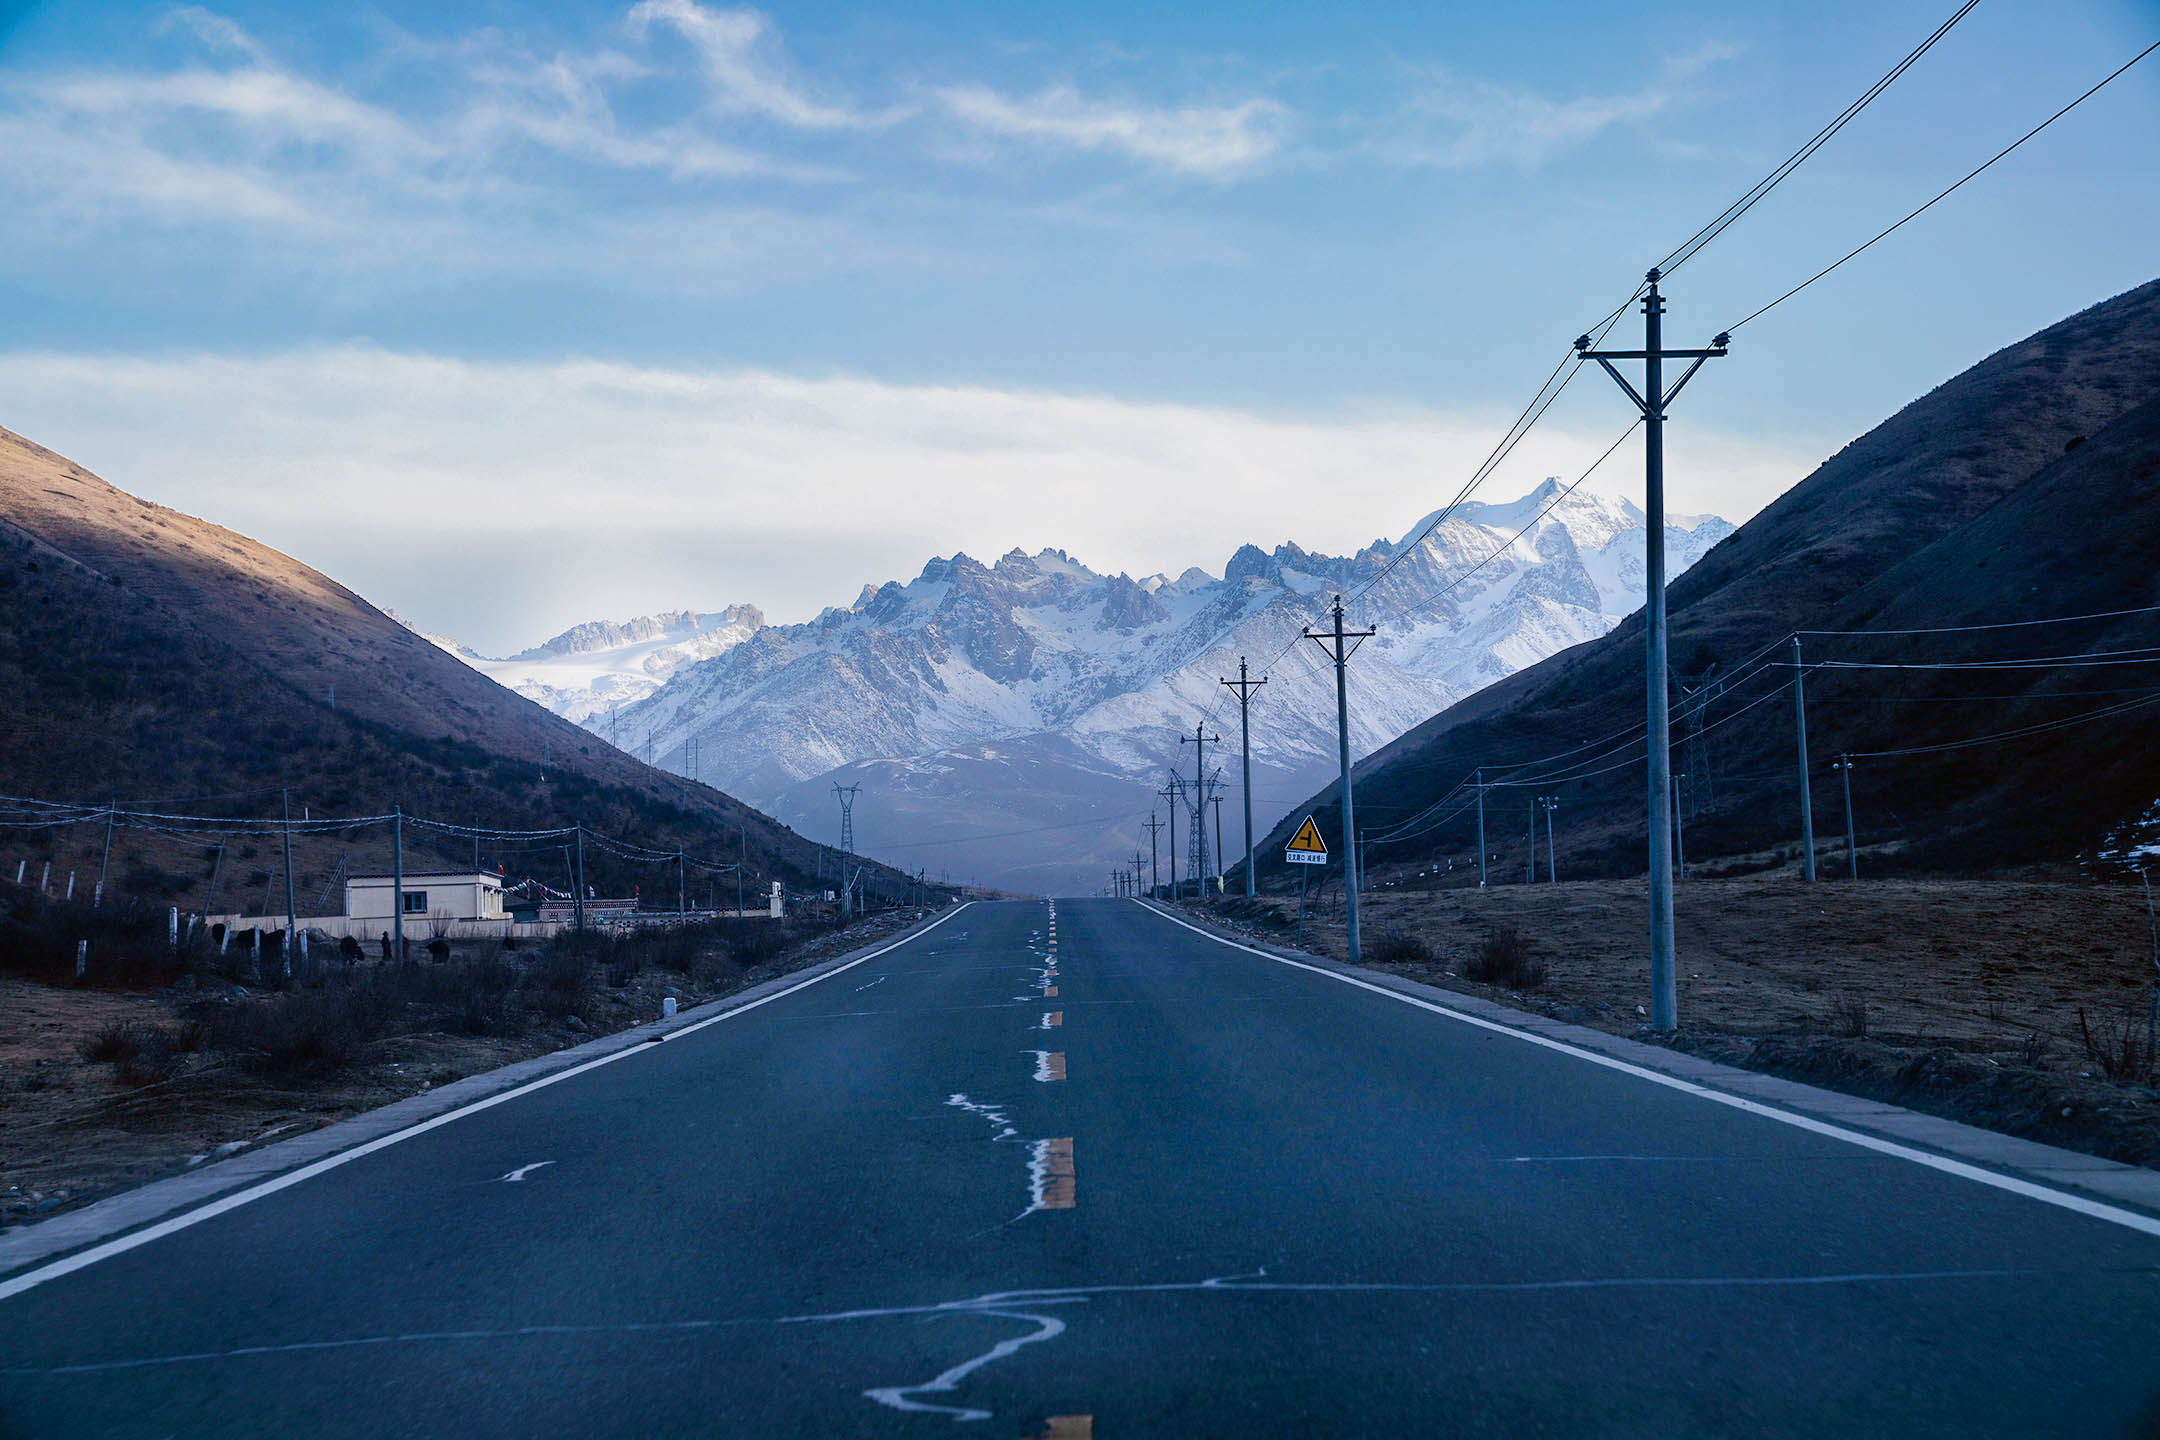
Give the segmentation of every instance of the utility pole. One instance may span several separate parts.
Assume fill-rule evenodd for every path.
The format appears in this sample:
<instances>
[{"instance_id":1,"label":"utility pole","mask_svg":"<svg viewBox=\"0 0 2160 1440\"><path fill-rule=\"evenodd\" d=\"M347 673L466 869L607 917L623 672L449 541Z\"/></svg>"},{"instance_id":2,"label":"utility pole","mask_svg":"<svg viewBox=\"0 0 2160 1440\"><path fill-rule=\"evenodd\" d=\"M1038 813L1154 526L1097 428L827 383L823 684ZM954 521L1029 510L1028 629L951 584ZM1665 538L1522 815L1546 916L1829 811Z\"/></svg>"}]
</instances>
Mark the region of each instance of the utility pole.
<instances>
[{"instance_id":1,"label":"utility pole","mask_svg":"<svg viewBox=\"0 0 2160 1440\"><path fill-rule=\"evenodd\" d=\"M1664 428L1667 408L1707 359L1727 355L1730 334L1720 333L1706 350L1665 350L1661 339L1664 303L1658 287L1660 271L1653 267L1646 276L1644 349L1637 351L1593 351L1589 335L1578 336L1575 348L1579 359L1595 359L1638 407L1645 427L1646 483L1646 603L1644 613L1646 660L1650 935L1653 1027L1667 1032L1677 1027L1677 985L1673 919L1673 873L1670 825L1665 811L1671 803L1664 488ZM1639 393L1611 363L1619 358L1644 361L1644 389ZM1669 391L1664 388L1663 361L1682 358L1694 361Z\"/></svg>"},{"instance_id":2,"label":"utility pole","mask_svg":"<svg viewBox=\"0 0 2160 1440\"><path fill-rule=\"evenodd\" d=\"M1168 812L1169 898L1174 903L1178 897L1178 887L1176 863L1177 853L1175 822L1178 803L1181 799L1179 778L1173 770L1169 784L1164 790L1158 793L1166 799Z\"/></svg>"},{"instance_id":3,"label":"utility pole","mask_svg":"<svg viewBox=\"0 0 2160 1440\"><path fill-rule=\"evenodd\" d=\"M1802 825L1803 874L1805 882L1812 883L1817 879L1805 711L1804 684L1800 639L1796 634L1792 640L1799 791Z\"/></svg>"},{"instance_id":4,"label":"utility pole","mask_svg":"<svg viewBox=\"0 0 2160 1440\"><path fill-rule=\"evenodd\" d=\"M1164 824L1159 816L1152 811L1145 825L1150 837L1149 866L1150 883L1149 888L1149 898L1157 898L1160 884L1159 859L1157 844L1157 837ZM1135 859L1137 867L1137 850Z\"/></svg>"},{"instance_id":5,"label":"utility pole","mask_svg":"<svg viewBox=\"0 0 2160 1440\"><path fill-rule=\"evenodd\" d=\"M1245 841L1245 894L1248 899L1255 897L1255 867L1250 760L1249 705L1252 692L1265 685L1268 679L1249 680L1246 657L1241 655L1239 665L1240 677L1235 682L1219 677L1219 684L1231 689L1238 695L1241 711L1242 782ZM1220 837L1218 833L1218 853L1220 849Z\"/></svg>"},{"instance_id":6,"label":"utility pole","mask_svg":"<svg viewBox=\"0 0 2160 1440\"><path fill-rule=\"evenodd\" d=\"M1315 641L1330 657L1336 668L1338 711L1338 739L1342 838L1345 860L1346 940L1349 963L1360 963L1358 884L1351 760L1347 712L1347 662L1359 642L1376 634L1376 630L1346 631L1343 596L1337 594L1332 604L1332 631L1317 633L1307 627L1302 636Z\"/></svg>"},{"instance_id":7,"label":"utility pole","mask_svg":"<svg viewBox=\"0 0 2160 1440\"><path fill-rule=\"evenodd\" d=\"M93 908L100 908L105 884L115 818L116 802L109 801L108 806L104 842L94 895ZM288 876L289 874L289 850L288 852Z\"/></svg>"},{"instance_id":8,"label":"utility pole","mask_svg":"<svg viewBox=\"0 0 2160 1440\"><path fill-rule=\"evenodd\" d=\"M1194 737L1180 737L1180 743L1195 743L1194 821L1195 857L1193 877L1196 888L1196 899L1202 898L1207 864L1206 809L1208 790L1204 767L1204 747L1206 743L1219 742L1220 736L1206 736L1204 720L1197 724Z\"/></svg>"},{"instance_id":9,"label":"utility pole","mask_svg":"<svg viewBox=\"0 0 2160 1440\"><path fill-rule=\"evenodd\" d=\"M737 907L736 916L739 921L743 916L744 892L744 871L747 859L746 822L739 822L739 857L736 869L737 879ZM852 840L852 828L850 823L848 830L850 842Z\"/></svg>"},{"instance_id":10,"label":"utility pole","mask_svg":"<svg viewBox=\"0 0 2160 1440\"><path fill-rule=\"evenodd\" d=\"M583 840L581 820L575 827L575 857L573 881L574 929L581 934L585 928L585 896L586 886L583 862Z\"/></svg>"},{"instance_id":11,"label":"utility pole","mask_svg":"<svg viewBox=\"0 0 2160 1440\"><path fill-rule=\"evenodd\" d=\"M1541 798L1541 803L1545 813L1548 845L1548 883L1557 885L1557 873L1554 851L1553 828L1553 812L1557 807L1559 796L1546 796Z\"/></svg>"},{"instance_id":12,"label":"utility pole","mask_svg":"<svg viewBox=\"0 0 2160 1440\"><path fill-rule=\"evenodd\" d=\"M1136 848L1132 858L1131 880L1132 884L1132 894L1137 895L1139 891L1139 881L1141 856Z\"/></svg>"},{"instance_id":13,"label":"utility pole","mask_svg":"<svg viewBox=\"0 0 2160 1440\"><path fill-rule=\"evenodd\" d=\"M287 977L291 975L291 958L296 940L297 925L292 864L289 789L281 789L283 862L287 908L287 922L282 967Z\"/></svg>"},{"instance_id":14,"label":"utility pole","mask_svg":"<svg viewBox=\"0 0 2160 1440\"><path fill-rule=\"evenodd\" d=\"M1535 843L1539 802L1542 797L1534 797L1530 810L1530 826L1528 840L1528 853L1526 865L1526 884L1535 884Z\"/></svg>"},{"instance_id":15,"label":"utility pole","mask_svg":"<svg viewBox=\"0 0 2160 1440\"><path fill-rule=\"evenodd\" d=\"M1487 886L1487 856L1484 803L1486 788L1482 780L1482 767L1476 769L1478 870L1480 889Z\"/></svg>"},{"instance_id":16,"label":"utility pole","mask_svg":"<svg viewBox=\"0 0 2160 1440\"><path fill-rule=\"evenodd\" d=\"M391 899L393 915L393 957L401 963L405 958L405 940L403 924L402 806L393 805L393 886Z\"/></svg>"},{"instance_id":17,"label":"utility pole","mask_svg":"<svg viewBox=\"0 0 2160 1440\"><path fill-rule=\"evenodd\" d=\"M679 848L677 856L678 862L678 922L680 923L686 919L687 912L686 897L686 864L683 850Z\"/></svg>"},{"instance_id":18,"label":"utility pole","mask_svg":"<svg viewBox=\"0 0 2160 1440\"><path fill-rule=\"evenodd\" d=\"M1216 869L1219 896L1224 889L1223 878L1222 811L1223 798L1218 789L1216 793L1211 794L1210 799L1215 811Z\"/></svg>"},{"instance_id":19,"label":"utility pole","mask_svg":"<svg viewBox=\"0 0 2160 1440\"><path fill-rule=\"evenodd\" d=\"M1686 778L1685 771L1673 775L1673 819L1676 867L1678 878L1687 879L1687 865L1684 846L1684 820L1682 810L1683 783Z\"/></svg>"},{"instance_id":20,"label":"utility pole","mask_svg":"<svg viewBox=\"0 0 2160 1440\"><path fill-rule=\"evenodd\" d=\"M1842 777L1849 879L1857 880L1857 860L1850 777L1853 767L1850 755L1842 752L1832 768L1841 772Z\"/></svg>"}]
</instances>

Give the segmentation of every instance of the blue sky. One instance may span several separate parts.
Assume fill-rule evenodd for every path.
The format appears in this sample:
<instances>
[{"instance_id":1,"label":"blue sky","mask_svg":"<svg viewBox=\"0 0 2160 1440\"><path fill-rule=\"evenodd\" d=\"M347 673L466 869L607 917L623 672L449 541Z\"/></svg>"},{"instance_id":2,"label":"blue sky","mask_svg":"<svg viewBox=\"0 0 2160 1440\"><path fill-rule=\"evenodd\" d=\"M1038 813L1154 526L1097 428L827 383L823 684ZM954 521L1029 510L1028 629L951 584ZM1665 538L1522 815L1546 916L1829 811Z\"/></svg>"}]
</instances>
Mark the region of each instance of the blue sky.
<instances>
[{"instance_id":1,"label":"blue sky","mask_svg":"<svg viewBox=\"0 0 2160 1440\"><path fill-rule=\"evenodd\" d=\"M256 534L428 624L501 648L590 615L747 600L794 619L941 553L1058 545L1107 570L1214 568L1243 540L1341 548L1400 530L1446 496L1577 331L1622 298L1642 271L1846 103L1948 12L1950 4L1424 6L728 6L652 0L599 5L36 5L8 10L0 56L0 420L135 491ZM1744 518L1845 440L1998 345L2152 276L2160 201L2160 60L2156 57L1909 230L1745 332L1735 354L1691 390L1674 437L1676 505ZM1938 49L1673 284L1674 331L1706 336L1850 247L2160 37L2160 5L1984 1ZM1497 499L1584 462L1627 420L1610 386L1581 384L1492 484Z\"/></svg>"}]
</instances>

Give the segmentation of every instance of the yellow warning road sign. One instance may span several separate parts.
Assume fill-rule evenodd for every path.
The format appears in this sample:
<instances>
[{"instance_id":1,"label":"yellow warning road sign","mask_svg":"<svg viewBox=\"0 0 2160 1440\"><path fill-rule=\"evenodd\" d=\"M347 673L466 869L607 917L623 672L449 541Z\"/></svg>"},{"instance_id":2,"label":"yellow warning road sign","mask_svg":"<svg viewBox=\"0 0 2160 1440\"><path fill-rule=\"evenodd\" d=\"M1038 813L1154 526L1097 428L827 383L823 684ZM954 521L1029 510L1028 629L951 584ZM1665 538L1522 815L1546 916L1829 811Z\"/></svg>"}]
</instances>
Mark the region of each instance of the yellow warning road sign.
<instances>
[{"instance_id":1,"label":"yellow warning road sign","mask_svg":"<svg viewBox=\"0 0 2160 1440\"><path fill-rule=\"evenodd\" d=\"M1285 859L1287 863L1308 864L1327 864L1328 851L1311 815L1307 815L1286 848Z\"/></svg>"}]
</instances>

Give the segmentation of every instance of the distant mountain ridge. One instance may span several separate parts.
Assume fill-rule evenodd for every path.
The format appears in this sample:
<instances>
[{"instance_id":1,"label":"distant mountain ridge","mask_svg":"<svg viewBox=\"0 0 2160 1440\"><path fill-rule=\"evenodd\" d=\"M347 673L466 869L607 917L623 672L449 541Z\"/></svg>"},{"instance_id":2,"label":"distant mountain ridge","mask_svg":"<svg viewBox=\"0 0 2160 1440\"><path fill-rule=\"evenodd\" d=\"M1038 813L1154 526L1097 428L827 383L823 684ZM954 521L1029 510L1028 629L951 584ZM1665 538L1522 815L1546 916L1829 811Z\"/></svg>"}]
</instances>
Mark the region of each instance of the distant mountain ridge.
<instances>
[{"instance_id":1,"label":"distant mountain ridge","mask_svg":"<svg viewBox=\"0 0 2160 1440\"><path fill-rule=\"evenodd\" d=\"M1382 631L1355 662L1354 750L1364 754L1494 679L1608 630L1640 603L1642 512L1629 502L1545 482L1513 502L1466 505L1422 535L1431 518L1347 557L1312 553L1295 544L1238 547L1219 578L1193 566L1176 578L1099 574L1060 549L1008 553L988 565L962 553L930 560L912 581L880 584L800 625L752 626L708 656L677 663L642 696L620 687L646 640L581 653L602 683L548 698L534 669L510 675L511 661L475 664L669 770L688 769L771 807L811 834L831 829L833 780L865 785L855 816L864 849L963 862L972 877L1025 889L1093 888L1112 858L1130 860L1133 833L1178 753L1175 737L1201 721L1225 728L1221 680L1245 654L1258 666L1281 653L1331 594L1361 586L1395 562L1367 599ZM1252 710L1257 819L1266 824L1334 761L1333 683L1296 652L1284 656ZM1690 517L1667 526L1674 572L1682 571L1733 530L1718 517ZM566 634L606 636L596 624Z\"/></svg>"}]
</instances>

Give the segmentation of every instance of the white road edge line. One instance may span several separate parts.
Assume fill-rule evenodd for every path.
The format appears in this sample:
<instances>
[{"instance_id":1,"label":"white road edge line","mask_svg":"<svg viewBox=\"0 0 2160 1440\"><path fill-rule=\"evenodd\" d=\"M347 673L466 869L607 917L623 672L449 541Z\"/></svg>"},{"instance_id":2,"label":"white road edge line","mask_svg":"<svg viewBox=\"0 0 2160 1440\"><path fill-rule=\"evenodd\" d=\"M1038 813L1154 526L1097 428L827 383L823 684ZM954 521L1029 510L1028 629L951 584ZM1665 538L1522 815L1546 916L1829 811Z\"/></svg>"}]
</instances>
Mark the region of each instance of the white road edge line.
<instances>
[{"instance_id":1,"label":"white road edge line","mask_svg":"<svg viewBox=\"0 0 2160 1440\"><path fill-rule=\"evenodd\" d=\"M1228 939L1137 900L1141 908L1216 943L1291 967L1303 970L1469 1025L1554 1051L1742 1111L2150 1235L2160 1236L2160 1220L1962 1161L1920 1150L1728 1093L1563 1042L1495 1022L1316 965L1279 956Z\"/></svg>"},{"instance_id":2,"label":"white road edge line","mask_svg":"<svg viewBox=\"0 0 2160 1440\"><path fill-rule=\"evenodd\" d=\"M139 1230L102 1243L0 1282L0 1300L5 1300L37 1286L190 1227L457 1120L649 1050L650 1044L634 1044L377 1138ZM976 902L964 902L922 929L847 963L767 995L667 1033L664 1038L670 1041L735 1017L829 979L916 940Z\"/></svg>"}]
</instances>

